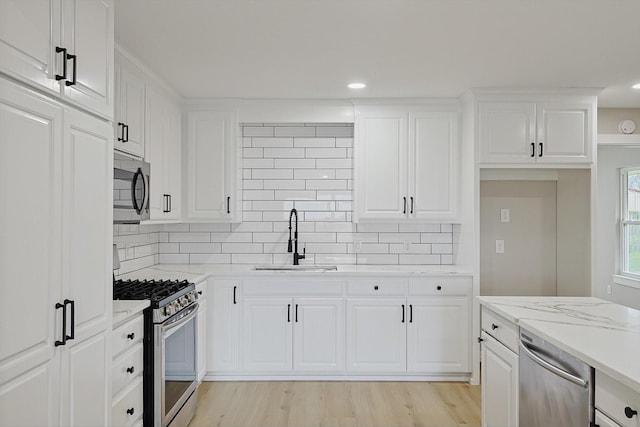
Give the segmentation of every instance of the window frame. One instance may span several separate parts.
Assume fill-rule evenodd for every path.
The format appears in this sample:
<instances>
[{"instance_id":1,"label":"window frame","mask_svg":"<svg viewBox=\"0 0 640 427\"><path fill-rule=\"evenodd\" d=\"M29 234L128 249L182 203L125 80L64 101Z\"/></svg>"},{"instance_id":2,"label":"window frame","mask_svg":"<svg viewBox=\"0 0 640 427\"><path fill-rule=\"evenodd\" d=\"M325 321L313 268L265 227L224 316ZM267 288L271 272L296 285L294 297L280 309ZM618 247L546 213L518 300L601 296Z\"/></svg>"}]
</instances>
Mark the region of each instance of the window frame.
<instances>
[{"instance_id":1,"label":"window frame","mask_svg":"<svg viewBox=\"0 0 640 427\"><path fill-rule=\"evenodd\" d=\"M628 208L629 204L628 195L628 176L630 172L636 172L640 174L640 165L627 167L621 168L619 176L620 180L620 211L618 217L619 226L618 235L619 244L618 248L619 252L618 271L618 275L624 278L633 280L640 284L640 273L635 273L628 271L629 254L627 250L627 238L626 227L630 225L635 225L640 226L640 218L637 220L632 220L628 218Z\"/></svg>"}]
</instances>

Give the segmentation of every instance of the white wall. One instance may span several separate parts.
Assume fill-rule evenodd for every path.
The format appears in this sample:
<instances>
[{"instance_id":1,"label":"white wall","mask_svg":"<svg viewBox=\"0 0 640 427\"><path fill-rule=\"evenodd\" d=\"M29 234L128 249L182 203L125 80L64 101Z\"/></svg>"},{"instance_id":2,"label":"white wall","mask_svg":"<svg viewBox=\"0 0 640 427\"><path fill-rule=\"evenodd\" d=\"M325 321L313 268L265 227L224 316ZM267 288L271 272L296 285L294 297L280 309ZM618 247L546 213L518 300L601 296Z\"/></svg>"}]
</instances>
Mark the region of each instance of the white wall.
<instances>
[{"instance_id":1,"label":"white wall","mask_svg":"<svg viewBox=\"0 0 640 427\"><path fill-rule=\"evenodd\" d=\"M621 304L640 309L640 289L631 288L613 283L612 276L617 271L616 256L618 252L618 224L619 190L619 168L640 164L640 147L600 146L598 150L597 193L597 240L598 244L597 251L597 281L594 296L610 300ZM612 294L608 296L607 291L608 284L612 286Z\"/></svg>"}]
</instances>

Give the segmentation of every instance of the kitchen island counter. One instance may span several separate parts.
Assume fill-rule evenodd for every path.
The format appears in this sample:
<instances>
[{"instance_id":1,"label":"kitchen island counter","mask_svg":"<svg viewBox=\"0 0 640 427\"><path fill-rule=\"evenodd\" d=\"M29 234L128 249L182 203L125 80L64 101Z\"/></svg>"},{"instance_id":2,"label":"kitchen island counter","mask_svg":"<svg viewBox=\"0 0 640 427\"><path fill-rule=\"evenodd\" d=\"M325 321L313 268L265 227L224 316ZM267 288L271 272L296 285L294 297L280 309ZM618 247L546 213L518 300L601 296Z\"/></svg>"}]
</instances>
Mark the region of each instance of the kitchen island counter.
<instances>
[{"instance_id":1,"label":"kitchen island counter","mask_svg":"<svg viewBox=\"0 0 640 427\"><path fill-rule=\"evenodd\" d=\"M542 338L582 360L597 370L615 379L640 393L640 364L638 360L640 353L640 311L597 298L589 297L493 297L483 296L478 298L480 304L497 313L521 327L538 335Z\"/></svg>"}]
</instances>

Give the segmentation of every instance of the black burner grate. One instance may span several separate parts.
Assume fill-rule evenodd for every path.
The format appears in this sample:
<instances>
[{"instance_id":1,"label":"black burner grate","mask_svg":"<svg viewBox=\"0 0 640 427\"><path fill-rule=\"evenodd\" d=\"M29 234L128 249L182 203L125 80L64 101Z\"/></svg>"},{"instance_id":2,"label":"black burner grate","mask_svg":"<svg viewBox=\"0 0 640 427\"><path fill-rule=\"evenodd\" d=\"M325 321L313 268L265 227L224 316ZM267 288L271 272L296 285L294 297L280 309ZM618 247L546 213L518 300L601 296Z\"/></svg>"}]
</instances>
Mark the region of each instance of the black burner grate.
<instances>
[{"instance_id":1,"label":"black burner grate","mask_svg":"<svg viewBox=\"0 0 640 427\"><path fill-rule=\"evenodd\" d=\"M173 295L192 285L186 280L116 280L113 284L113 300L138 300L149 299L152 305L156 306L161 301Z\"/></svg>"}]
</instances>

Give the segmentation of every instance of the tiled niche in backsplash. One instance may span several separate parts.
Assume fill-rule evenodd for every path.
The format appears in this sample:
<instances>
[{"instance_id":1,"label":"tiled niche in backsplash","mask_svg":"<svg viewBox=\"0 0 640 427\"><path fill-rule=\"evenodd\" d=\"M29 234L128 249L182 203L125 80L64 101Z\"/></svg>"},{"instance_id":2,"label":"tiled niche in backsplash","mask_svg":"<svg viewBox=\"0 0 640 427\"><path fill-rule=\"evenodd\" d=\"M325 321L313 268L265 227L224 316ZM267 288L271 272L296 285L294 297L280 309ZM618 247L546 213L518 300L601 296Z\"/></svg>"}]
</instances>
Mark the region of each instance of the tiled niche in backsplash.
<instances>
[{"instance_id":1,"label":"tiled niche in backsplash","mask_svg":"<svg viewBox=\"0 0 640 427\"><path fill-rule=\"evenodd\" d=\"M239 224L180 224L161 226L159 233L159 262L164 263L199 263L290 264L293 256L287 251L289 211L295 207L299 216L299 253L306 247L306 258L301 264L454 264L453 225L446 224L352 224L353 152L353 124L290 124L246 123L241 127L243 160L243 222Z\"/></svg>"},{"instance_id":2,"label":"tiled niche in backsplash","mask_svg":"<svg viewBox=\"0 0 640 427\"><path fill-rule=\"evenodd\" d=\"M114 241L118 246L121 257L121 274L159 263L197 263L290 264L293 256L287 251L289 211L295 207L299 216L299 253L306 247L306 257L301 264L454 264L454 224L352 224L353 152L353 124L290 124L246 123L241 126L243 161L243 223L233 224L114 225Z\"/></svg>"}]
</instances>

